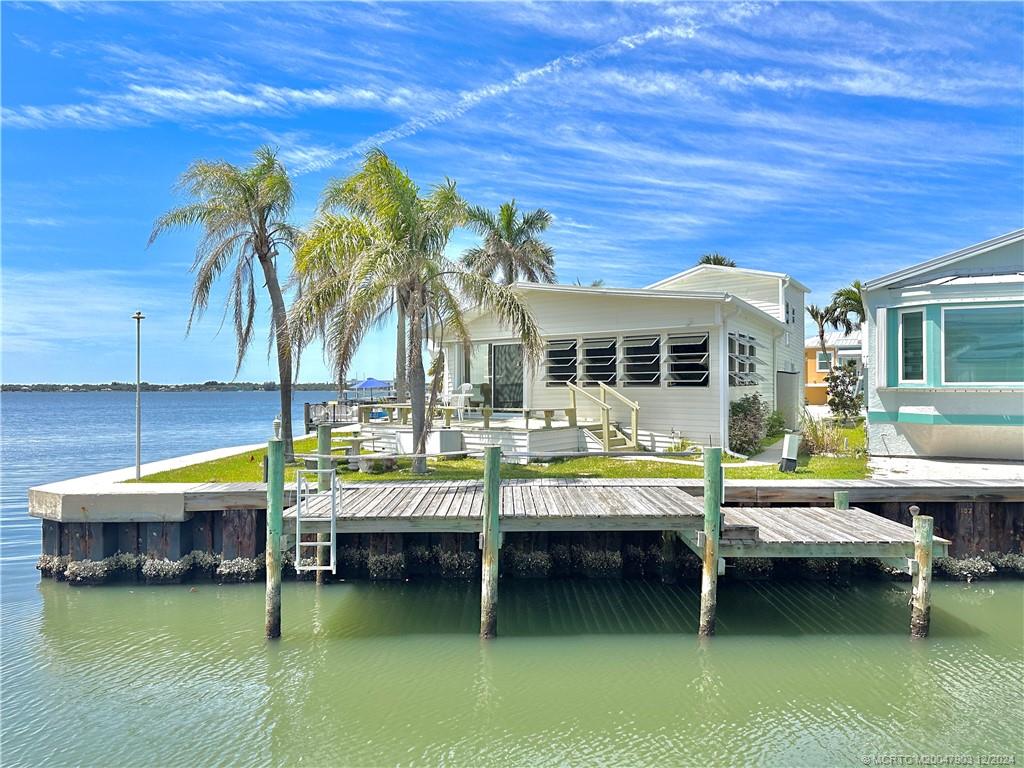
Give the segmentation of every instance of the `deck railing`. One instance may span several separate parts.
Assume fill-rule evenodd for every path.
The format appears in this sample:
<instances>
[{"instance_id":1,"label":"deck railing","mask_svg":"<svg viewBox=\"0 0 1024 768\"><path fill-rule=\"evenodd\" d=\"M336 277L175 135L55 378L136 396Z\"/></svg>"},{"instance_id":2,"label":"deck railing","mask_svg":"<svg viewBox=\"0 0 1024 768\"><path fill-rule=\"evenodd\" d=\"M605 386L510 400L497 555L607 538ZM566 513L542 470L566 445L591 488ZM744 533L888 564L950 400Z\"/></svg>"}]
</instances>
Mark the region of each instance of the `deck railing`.
<instances>
[{"instance_id":1,"label":"deck railing","mask_svg":"<svg viewBox=\"0 0 1024 768\"><path fill-rule=\"evenodd\" d=\"M631 414L631 423L630 446L634 449L639 448L638 432L639 403L629 399L602 381L600 384L601 398L602 402L607 403L607 396L610 394L629 407Z\"/></svg>"},{"instance_id":2,"label":"deck railing","mask_svg":"<svg viewBox=\"0 0 1024 768\"><path fill-rule=\"evenodd\" d=\"M602 448L605 453L610 452L610 414L611 406L601 398L596 397L592 394L579 386L570 382L566 382L566 386L569 392L571 407L573 411L578 413L577 406L577 395L581 395L591 401L599 408L601 416L602 440Z\"/></svg>"}]
</instances>

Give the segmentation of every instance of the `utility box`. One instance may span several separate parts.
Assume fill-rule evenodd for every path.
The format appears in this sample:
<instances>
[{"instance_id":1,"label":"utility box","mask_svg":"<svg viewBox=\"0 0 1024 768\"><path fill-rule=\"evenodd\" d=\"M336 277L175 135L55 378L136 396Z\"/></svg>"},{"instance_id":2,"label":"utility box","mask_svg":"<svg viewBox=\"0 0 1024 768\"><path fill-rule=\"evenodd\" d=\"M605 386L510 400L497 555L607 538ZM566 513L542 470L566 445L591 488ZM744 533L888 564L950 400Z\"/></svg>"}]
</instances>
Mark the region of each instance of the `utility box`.
<instances>
[{"instance_id":1,"label":"utility box","mask_svg":"<svg viewBox=\"0 0 1024 768\"><path fill-rule=\"evenodd\" d=\"M783 454L778 466L780 471L785 472L795 472L797 465L797 459L800 442L800 433L787 433L784 438L783 445Z\"/></svg>"},{"instance_id":2,"label":"utility box","mask_svg":"<svg viewBox=\"0 0 1024 768\"><path fill-rule=\"evenodd\" d=\"M427 454L460 452L464 450L463 439L463 434L461 430L443 428L432 431L427 438ZM413 453L413 447L412 430L396 432L401 453Z\"/></svg>"}]
</instances>

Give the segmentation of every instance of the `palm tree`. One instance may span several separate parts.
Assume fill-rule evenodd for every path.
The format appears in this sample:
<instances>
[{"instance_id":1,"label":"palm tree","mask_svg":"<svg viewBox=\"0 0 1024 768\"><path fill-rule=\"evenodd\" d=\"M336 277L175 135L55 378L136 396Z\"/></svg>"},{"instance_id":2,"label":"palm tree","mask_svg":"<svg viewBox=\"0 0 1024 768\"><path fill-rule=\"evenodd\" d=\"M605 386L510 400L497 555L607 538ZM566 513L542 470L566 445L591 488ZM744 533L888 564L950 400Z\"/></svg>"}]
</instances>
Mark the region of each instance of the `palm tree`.
<instances>
[{"instance_id":1,"label":"palm tree","mask_svg":"<svg viewBox=\"0 0 1024 768\"><path fill-rule=\"evenodd\" d=\"M521 279L530 282L555 283L554 250L538 237L551 225L552 216L542 208L528 213L519 211L515 199L501 205L496 214L480 206L469 207L465 224L484 237L483 246L469 249L464 255L463 260L466 266L482 275L494 279L500 269L504 284L509 285Z\"/></svg>"},{"instance_id":2,"label":"palm tree","mask_svg":"<svg viewBox=\"0 0 1024 768\"><path fill-rule=\"evenodd\" d=\"M256 150L254 164L244 169L225 161L195 160L179 179L178 187L192 199L188 204L173 209L157 218L149 239L150 246L159 235L170 229L200 226L202 233L191 269L196 274L187 331L207 308L212 288L218 276L227 270L231 270L231 285L226 299L225 313L232 313L237 346L236 376L251 344L257 303L255 270L258 263L271 302L272 338L277 353L282 427L286 460L293 460L291 409L292 387L292 350L285 304L277 272L276 261L282 249L294 250L299 231L287 221L293 202L293 191L287 172L271 148L265 146Z\"/></svg>"},{"instance_id":3,"label":"palm tree","mask_svg":"<svg viewBox=\"0 0 1024 768\"><path fill-rule=\"evenodd\" d=\"M697 261L697 265L711 265L727 267L736 267L737 265L735 261L716 252L710 252L702 255Z\"/></svg>"},{"instance_id":4,"label":"palm tree","mask_svg":"<svg viewBox=\"0 0 1024 768\"><path fill-rule=\"evenodd\" d=\"M472 307L485 307L518 336L529 361L538 360L543 349L540 334L528 309L512 290L444 255L452 230L466 221L467 209L452 180L447 180L424 195L410 177L379 148L368 152L362 165L351 177L330 182L324 193L321 210L296 259L296 271L306 279L306 287L291 309L298 338L320 333L338 369L345 369L366 330L389 317L400 296L405 300L407 356L415 453L424 454L444 362L442 350L431 363L432 382L429 403L425 392L424 344L429 340L441 351L446 332L467 346L470 340L464 314ZM426 459L413 459L413 472L426 472Z\"/></svg>"},{"instance_id":5,"label":"palm tree","mask_svg":"<svg viewBox=\"0 0 1024 768\"><path fill-rule=\"evenodd\" d=\"M852 329L852 324L846 316L834 302L822 308L814 304L806 305L806 313L817 323L820 350L823 354L829 355L825 340L826 327L830 326L836 329L843 328L844 332L849 333Z\"/></svg>"},{"instance_id":6,"label":"palm tree","mask_svg":"<svg viewBox=\"0 0 1024 768\"><path fill-rule=\"evenodd\" d=\"M844 316L857 315L856 327L862 326L866 318L866 314L863 297L863 286L860 280L854 280L850 286L841 288L834 292L832 302Z\"/></svg>"}]
</instances>

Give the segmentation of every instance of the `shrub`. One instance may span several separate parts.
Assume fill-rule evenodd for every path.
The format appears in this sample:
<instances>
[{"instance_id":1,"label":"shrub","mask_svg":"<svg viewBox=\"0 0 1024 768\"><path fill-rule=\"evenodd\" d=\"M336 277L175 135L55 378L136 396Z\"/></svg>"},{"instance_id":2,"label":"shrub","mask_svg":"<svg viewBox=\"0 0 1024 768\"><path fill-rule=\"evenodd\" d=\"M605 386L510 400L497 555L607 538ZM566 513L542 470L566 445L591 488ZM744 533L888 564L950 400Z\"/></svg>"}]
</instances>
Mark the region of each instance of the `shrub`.
<instances>
[{"instance_id":1,"label":"shrub","mask_svg":"<svg viewBox=\"0 0 1024 768\"><path fill-rule=\"evenodd\" d=\"M400 552L372 554L368 555L368 571L371 579L389 580L400 579L404 577L406 565L406 560L404 554Z\"/></svg>"},{"instance_id":2,"label":"shrub","mask_svg":"<svg viewBox=\"0 0 1024 768\"><path fill-rule=\"evenodd\" d=\"M473 578L477 571L477 556L475 552L469 551L453 552L435 546L434 557L443 578L462 579Z\"/></svg>"},{"instance_id":3,"label":"shrub","mask_svg":"<svg viewBox=\"0 0 1024 768\"><path fill-rule=\"evenodd\" d=\"M769 413L768 406L756 392L745 396L729 404L729 448L732 452L751 456L759 451L761 443L767 433L766 426Z\"/></svg>"},{"instance_id":4,"label":"shrub","mask_svg":"<svg viewBox=\"0 0 1024 768\"><path fill-rule=\"evenodd\" d=\"M813 455L836 455L842 453L845 449L845 440L838 426L825 420L815 420L805 409L801 415L801 452Z\"/></svg>"},{"instance_id":5,"label":"shrub","mask_svg":"<svg viewBox=\"0 0 1024 768\"><path fill-rule=\"evenodd\" d=\"M503 553L505 572L514 577L521 578L544 578L549 576L553 567L552 556L546 551L535 551L527 552L520 550L510 549Z\"/></svg>"},{"instance_id":6,"label":"shrub","mask_svg":"<svg viewBox=\"0 0 1024 768\"><path fill-rule=\"evenodd\" d=\"M110 564L107 559L96 561L86 559L79 561L72 561L68 563L64 576L69 583L78 585L97 584L104 582L108 577L110 570Z\"/></svg>"},{"instance_id":7,"label":"shrub","mask_svg":"<svg viewBox=\"0 0 1024 768\"><path fill-rule=\"evenodd\" d=\"M860 414L863 403L863 396L855 393L858 376L854 362L847 362L841 367L833 368L824 378L827 384L827 402L834 417L847 424Z\"/></svg>"},{"instance_id":8,"label":"shrub","mask_svg":"<svg viewBox=\"0 0 1024 768\"><path fill-rule=\"evenodd\" d=\"M956 558L948 557L935 559L933 569L936 575L952 580L958 580L970 582L988 577L996 572L995 566L987 560L981 557L975 557Z\"/></svg>"},{"instance_id":9,"label":"shrub","mask_svg":"<svg viewBox=\"0 0 1024 768\"><path fill-rule=\"evenodd\" d=\"M180 560L174 561L165 558L161 559L148 558L143 562L141 570L142 576L150 583L178 583L191 567L191 558L185 557Z\"/></svg>"},{"instance_id":10,"label":"shrub","mask_svg":"<svg viewBox=\"0 0 1024 768\"><path fill-rule=\"evenodd\" d=\"M1013 553L986 553L982 557L994 566L999 575L1006 575L1018 577L1024 577L1024 555Z\"/></svg>"},{"instance_id":11,"label":"shrub","mask_svg":"<svg viewBox=\"0 0 1024 768\"><path fill-rule=\"evenodd\" d=\"M785 430L785 417L781 411L775 410L767 418L765 426L767 438L771 438L778 437L784 434Z\"/></svg>"},{"instance_id":12,"label":"shrub","mask_svg":"<svg viewBox=\"0 0 1024 768\"><path fill-rule=\"evenodd\" d=\"M583 550L581 558L581 567L583 574L591 578L609 578L621 576L623 561L621 552L608 550Z\"/></svg>"},{"instance_id":13,"label":"shrub","mask_svg":"<svg viewBox=\"0 0 1024 768\"><path fill-rule=\"evenodd\" d=\"M221 561L216 570L216 574L222 583L237 582L254 582L261 571L261 567L265 567L264 562L259 558L252 558L238 557L233 559Z\"/></svg>"}]
</instances>

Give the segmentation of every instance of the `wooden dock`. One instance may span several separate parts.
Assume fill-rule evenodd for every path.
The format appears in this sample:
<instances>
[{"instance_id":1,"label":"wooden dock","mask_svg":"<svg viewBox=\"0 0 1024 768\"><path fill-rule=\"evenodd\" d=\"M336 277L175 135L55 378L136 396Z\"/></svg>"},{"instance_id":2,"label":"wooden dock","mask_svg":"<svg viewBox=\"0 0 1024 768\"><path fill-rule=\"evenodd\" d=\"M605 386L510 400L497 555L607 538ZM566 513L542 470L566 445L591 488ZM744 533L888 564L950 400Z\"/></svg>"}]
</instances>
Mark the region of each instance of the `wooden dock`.
<instances>
[{"instance_id":1,"label":"wooden dock","mask_svg":"<svg viewBox=\"0 0 1024 768\"><path fill-rule=\"evenodd\" d=\"M703 500L680 488L678 481L665 479L513 479L501 481L499 495L499 525L502 532L621 531L668 531L678 533L694 549L704 522ZM814 557L911 558L914 553L914 529L862 510L819 507L723 507L720 557ZM484 489L483 481L409 482L359 483L343 487L336 516L339 533L392 533L415 532L446 533L478 533L483 531ZM312 496L302 510L302 531L319 532L329 527L331 498L328 492ZM283 511L285 534L293 533L297 507L293 505ZM949 541L935 538L934 556L946 556Z\"/></svg>"}]
</instances>

